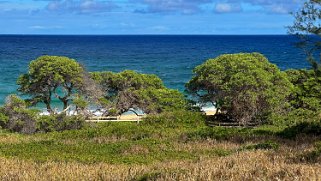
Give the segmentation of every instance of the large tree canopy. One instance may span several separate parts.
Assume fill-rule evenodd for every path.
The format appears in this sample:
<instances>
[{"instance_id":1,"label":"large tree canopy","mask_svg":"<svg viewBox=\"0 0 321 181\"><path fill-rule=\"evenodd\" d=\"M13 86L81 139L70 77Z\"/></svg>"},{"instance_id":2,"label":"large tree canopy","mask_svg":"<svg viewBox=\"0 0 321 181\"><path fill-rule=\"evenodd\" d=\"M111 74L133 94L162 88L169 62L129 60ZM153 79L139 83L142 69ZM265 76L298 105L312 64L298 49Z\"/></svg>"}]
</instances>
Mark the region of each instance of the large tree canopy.
<instances>
[{"instance_id":1,"label":"large tree canopy","mask_svg":"<svg viewBox=\"0 0 321 181\"><path fill-rule=\"evenodd\" d=\"M143 74L138 73L134 71L127 70L119 73L107 72L95 72L91 74L93 79L97 81L102 87L105 92L105 98L111 101L109 105L117 110L119 114L127 111L131 108L137 108L141 109L146 113L158 113L166 110L185 109L186 107L186 102L184 98L183 94L176 90L172 90L165 87L161 79L155 75Z\"/></svg>"},{"instance_id":2,"label":"large tree canopy","mask_svg":"<svg viewBox=\"0 0 321 181\"><path fill-rule=\"evenodd\" d=\"M290 89L292 85L286 77L286 74L281 72L276 65L271 64L264 56L258 53L241 53L239 54L229 54L220 56L214 59L209 60L194 69L195 75L186 86L188 91L197 97L198 97L201 102L206 103L211 102L219 109L235 121L245 124L245 123L253 121L265 121L267 115L273 111L278 111L280 107L282 107L285 102L286 97L290 94Z\"/></svg>"},{"instance_id":3,"label":"large tree canopy","mask_svg":"<svg viewBox=\"0 0 321 181\"><path fill-rule=\"evenodd\" d=\"M72 98L72 94L76 92L77 89L81 90L84 83L84 70L81 65L74 60L67 57L53 56L42 56L34 60L30 64L28 73L21 75L17 81L17 83L19 86L18 90L23 93L31 96L30 100L29 100L32 104L36 104L40 102L44 103L46 105L48 112L52 113L53 111L51 105L52 100L54 97L60 100L63 104L63 108L66 109Z\"/></svg>"},{"instance_id":4,"label":"large tree canopy","mask_svg":"<svg viewBox=\"0 0 321 181\"><path fill-rule=\"evenodd\" d=\"M140 89L149 88L156 88L158 89L165 88L161 79L155 75L151 74L140 74L134 71L129 70L125 70L125 71L117 73L111 72L95 72L91 73L92 78L98 82L102 85L107 94L106 96L113 96L115 92L122 91L132 88L136 90Z\"/></svg>"}]
</instances>

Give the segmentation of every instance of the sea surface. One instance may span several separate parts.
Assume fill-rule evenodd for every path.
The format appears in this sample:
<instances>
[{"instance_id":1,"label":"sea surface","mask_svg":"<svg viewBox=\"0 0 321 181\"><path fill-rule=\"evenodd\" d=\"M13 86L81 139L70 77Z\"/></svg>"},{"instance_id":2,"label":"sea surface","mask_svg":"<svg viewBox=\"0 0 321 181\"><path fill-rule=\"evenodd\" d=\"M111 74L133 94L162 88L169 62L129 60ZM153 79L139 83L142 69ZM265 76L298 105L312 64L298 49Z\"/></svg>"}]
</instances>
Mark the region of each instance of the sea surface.
<instances>
[{"instance_id":1,"label":"sea surface","mask_svg":"<svg viewBox=\"0 0 321 181\"><path fill-rule=\"evenodd\" d=\"M192 69L210 58L214 58L222 54L228 53L251 52L259 52L265 55L272 63L276 64L283 70L291 68L305 68L309 67L305 60L303 52L295 46L297 39L292 36L282 35L250 36L169 36L152 35L130 36L52 36L0 35L0 105L4 103L5 97L10 94L17 93L17 88L16 81L19 75L27 72L29 62L42 55L53 55L66 56L75 59L85 66L88 71L120 71L128 69L134 70L143 73L149 73L158 75L165 83L167 87L184 91L184 85L192 76Z\"/></svg>"}]
</instances>

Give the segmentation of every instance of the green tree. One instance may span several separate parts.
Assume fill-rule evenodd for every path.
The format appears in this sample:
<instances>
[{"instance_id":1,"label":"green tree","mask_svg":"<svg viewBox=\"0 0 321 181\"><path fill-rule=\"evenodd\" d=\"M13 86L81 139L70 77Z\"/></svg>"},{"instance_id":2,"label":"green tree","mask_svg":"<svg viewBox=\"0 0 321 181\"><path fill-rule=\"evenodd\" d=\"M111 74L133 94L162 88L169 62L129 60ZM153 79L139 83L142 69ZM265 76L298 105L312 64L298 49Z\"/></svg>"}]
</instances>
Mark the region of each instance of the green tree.
<instances>
[{"instance_id":1,"label":"green tree","mask_svg":"<svg viewBox=\"0 0 321 181\"><path fill-rule=\"evenodd\" d=\"M140 74L134 71L129 70L125 70L125 71L117 73L111 72L95 72L91 73L92 78L98 82L102 87L105 93L106 93L106 97L110 98L114 96L119 92L130 89L138 90L139 89L150 88L154 88L158 89L165 88L161 79L155 75L145 74Z\"/></svg>"},{"instance_id":2,"label":"green tree","mask_svg":"<svg viewBox=\"0 0 321 181\"><path fill-rule=\"evenodd\" d=\"M300 38L300 42L298 44L299 47L302 48L307 56L307 60L311 65L317 76L321 76L321 23L320 25L321 17L321 0L309 0L303 3L302 8L293 14L295 19L293 25L288 27L288 30L290 34L298 36Z\"/></svg>"},{"instance_id":3,"label":"green tree","mask_svg":"<svg viewBox=\"0 0 321 181\"><path fill-rule=\"evenodd\" d=\"M178 92L179 91L169 89L165 87L161 79L155 75L143 74L138 73L130 70L127 70L119 73L107 72L95 72L91 74L93 79L97 81L102 87L105 93L105 100L109 100L109 109L113 108L117 110L119 114L127 111L131 108L138 108L142 110L147 113L158 113L170 109L186 109L186 102L182 93Z\"/></svg>"},{"instance_id":4,"label":"green tree","mask_svg":"<svg viewBox=\"0 0 321 181\"><path fill-rule=\"evenodd\" d=\"M297 70L291 69L286 71L289 80L293 83L294 87L294 91L291 95L291 104L294 109L305 109L313 111L319 111L321 107L321 84L318 82L321 82L321 78L320 78L316 76L314 71L312 70L307 70L303 69Z\"/></svg>"},{"instance_id":5,"label":"green tree","mask_svg":"<svg viewBox=\"0 0 321 181\"><path fill-rule=\"evenodd\" d=\"M183 94L177 90L174 90L166 88L159 89L151 88L147 88L145 89L141 89L134 91L135 96L136 94L137 106L140 108L144 110L144 112L149 113L155 114L156 113L160 113L166 111L170 111L183 110L187 108L187 103Z\"/></svg>"},{"instance_id":6,"label":"green tree","mask_svg":"<svg viewBox=\"0 0 321 181\"><path fill-rule=\"evenodd\" d=\"M201 103L206 103L210 102L224 113L224 114L233 120L243 124L250 122L261 122L266 121L271 112L279 112L286 103L286 98L290 95L292 85L287 78L285 73L281 72L276 65L271 64L264 56L258 53L242 53L238 54L229 54L220 56L214 59L209 60L194 69L195 76L186 85L188 91L197 97Z\"/></svg>"},{"instance_id":7,"label":"green tree","mask_svg":"<svg viewBox=\"0 0 321 181\"><path fill-rule=\"evenodd\" d=\"M45 104L47 108L48 112L52 113L53 111L51 104L53 97L59 99L63 104L63 109L67 108L72 98L73 93L75 93L77 89L82 90L84 83L84 70L82 66L74 60L67 57L55 56L42 56L34 60L30 64L28 73L22 75L18 78L17 83L19 86L18 90L24 94L28 95L31 97L29 100L33 105L41 102Z\"/></svg>"}]
</instances>

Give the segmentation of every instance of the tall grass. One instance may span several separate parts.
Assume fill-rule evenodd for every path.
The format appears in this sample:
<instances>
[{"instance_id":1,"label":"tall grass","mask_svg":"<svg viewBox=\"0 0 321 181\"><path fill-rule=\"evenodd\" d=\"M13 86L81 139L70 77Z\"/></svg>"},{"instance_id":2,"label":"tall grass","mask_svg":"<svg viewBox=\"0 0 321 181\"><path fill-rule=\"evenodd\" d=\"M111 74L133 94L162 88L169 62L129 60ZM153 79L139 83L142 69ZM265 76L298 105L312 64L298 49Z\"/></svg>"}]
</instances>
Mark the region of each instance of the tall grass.
<instances>
[{"instance_id":1,"label":"tall grass","mask_svg":"<svg viewBox=\"0 0 321 181\"><path fill-rule=\"evenodd\" d=\"M254 152L243 152L225 157L216 157L212 158L202 157L196 161L183 160L179 161L175 160L160 163L160 162L150 165L116 165L104 163L90 164L85 164L74 162L51 162L39 163L31 161L25 161L13 159L0 158L0 179L3 180L92 180L181 180L290 180L318 180L321 176L321 165L313 164L308 165L302 164L289 163L287 159L284 155L272 154L268 151L256 151Z\"/></svg>"}]
</instances>

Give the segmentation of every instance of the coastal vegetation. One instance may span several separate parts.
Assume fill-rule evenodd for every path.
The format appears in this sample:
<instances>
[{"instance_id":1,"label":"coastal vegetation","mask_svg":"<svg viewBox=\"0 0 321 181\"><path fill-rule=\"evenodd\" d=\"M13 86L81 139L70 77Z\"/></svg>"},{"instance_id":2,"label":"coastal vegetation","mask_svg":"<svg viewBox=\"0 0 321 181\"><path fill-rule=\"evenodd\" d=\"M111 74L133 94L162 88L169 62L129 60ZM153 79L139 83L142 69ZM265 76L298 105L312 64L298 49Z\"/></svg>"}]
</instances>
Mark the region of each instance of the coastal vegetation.
<instances>
[{"instance_id":1,"label":"coastal vegetation","mask_svg":"<svg viewBox=\"0 0 321 181\"><path fill-rule=\"evenodd\" d=\"M307 60L311 65L312 68L319 77L321 76L321 62L319 61L321 57L320 51L321 45L320 41L321 29L320 25L321 15L321 0L308 0L303 3L303 7L299 10L297 12L293 13L295 20L292 26L289 26L288 29L289 33L298 37L301 41L297 44L303 51L307 55Z\"/></svg>"},{"instance_id":2,"label":"coastal vegetation","mask_svg":"<svg viewBox=\"0 0 321 181\"><path fill-rule=\"evenodd\" d=\"M152 114L159 113L170 110L178 110L187 108L187 103L184 97L184 95L177 90L174 90L166 88L163 82L160 78L155 75L141 74L131 70L127 70L118 73L108 72L95 72L91 73L92 79L101 87L104 94L103 98L107 104L108 110L116 110L110 113L122 114L132 108L136 109L140 109L144 112L148 114Z\"/></svg>"},{"instance_id":3,"label":"coastal vegetation","mask_svg":"<svg viewBox=\"0 0 321 181\"><path fill-rule=\"evenodd\" d=\"M19 78L18 83L23 94L29 94L29 98L24 100L15 95L8 96L5 106L0 107L0 124L2 128L0 135L0 162L8 166L0 172L0 179L37 179L70 180L80 178L95 180L178 180L184 179L197 180L219 180L232 178L239 180L258 178L286 180L319 178L321 171L319 163L321 159L321 150L319 140L321 136L321 129L319 84L314 70L293 70L281 71L260 53L241 53L220 56L196 67L192 78L186 85L188 97L175 90L166 88L161 79L154 75L142 74L128 70L119 73L109 72L88 72L74 60L65 57L47 56L36 59L52 71L48 73L33 69ZM98 123L88 123L84 121L89 115L84 113L92 105L105 110L106 115L119 115L133 108L142 110L149 115L139 124L118 122ZM57 75L53 68L56 60L67 64L71 63L78 67L75 80L59 69ZM75 116L68 116L66 112L56 113L52 105L52 99L59 99L64 107L73 106L79 114ZM209 102L216 106L219 110L215 116L207 116L195 108ZM46 103L50 103L46 107L52 110L49 115L40 115L38 111L31 106L38 102ZM231 127L211 126L213 121L225 121L239 123L240 127ZM36 86L43 81L48 82L46 86ZM40 88L33 95L29 90ZM246 127L252 122L256 127ZM30 67L33 67L36 61L32 61ZM197 105L190 104L198 101Z\"/></svg>"},{"instance_id":4,"label":"coastal vegetation","mask_svg":"<svg viewBox=\"0 0 321 181\"><path fill-rule=\"evenodd\" d=\"M20 76L17 83L24 100L16 95L10 95L0 110L0 173L0 180L91 180L257 180L318 180L321 176L321 67L316 58L320 49L320 41L303 33L320 35L320 28L318 24L320 17L320 1L312 0L306 2L302 10L295 14L296 22L289 28L290 32L302 38L301 46L305 51L313 69L293 69L282 71L262 54L254 53L225 54L209 60L194 68L194 76L186 84L185 94L166 87L161 79L155 75L143 74L129 70L118 72L89 72L75 60L67 57L51 56L42 56L30 63L28 72ZM147 115L140 123L110 121L105 123L92 123L84 121L92 116L91 109L103 110L103 116L117 116L132 109L144 111ZM209 116L200 111L202 107L209 104L217 109L215 116ZM42 115L34 106L40 103L45 104L49 115ZM54 99L61 103L61 112L56 111L53 104ZM77 115L68 116L67 109L73 109ZM219 126L226 123L237 123L233 126Z\"/></svg>"},{"instance_id":5,"label":"coastal vegetation","mask_svg":"<svg viewBox=\"0 0 321 181\"><path fill-rule=\"evenodd\" d=\"M29 135L10 133L3 130L0 135L0 163L5 166L0 172L0 179L31 180L72 180L80 178L92 180L183 180L187 179L194 180L219 180L228 179L243 180L257 178L277 180L294 180L298 178L306 180L319 178L321 169L319 164L320 158L320 145L318 141L321 134L312 130L320 130L320 124L285 127L267 125L254 128L241 128L209 127L205 124L206 118L203 114L186 111L163 113L151 116L139 124L135 123L120 123L114 122L106 123L88 124L80 130L72 130L60 132L40 133Z\"/></svg>"},{"instance_id":6,"label":"coastal vegetation","mask_svg":"<svg viewBox=\"0 0 321 181\"><path fill-rule=\"evenodd\" d=\"M28 73L21 75L16 83L20 86L18 90L19 91L30 96L30 98L28 101L32 106L40 102L44 103L46 105L48 112L52 113L53 111L51 104L53 96L59 100L63 103L63 109L66 109L70 103L72 94L75 92L75 89L82 90L83 83L84 69L74 60L67 57L49 56L42 56L35 60L30 63Z\"/></svg>"},{"instance_id":7,"label":"coastal vegetation","mask_svg":"<svg viewBox=\"0 0 321 181\"><path fill-rule=\"evenodd\" d=\"M227 117L233 121L238 122L244 125L251 122L262 124L267 122L271 114L282 114L283 111L286 105L286 100L291 92L292 86L285 73L280 71L277 67L269 62L263 55L256 53L250 54L243 54L223 55L207 61L194 69L195 76L192 79L187 85L187 89L193 94L196 95L200 102L206 103L210 102L214 106Z\"/></svg>"}]
</instances>

